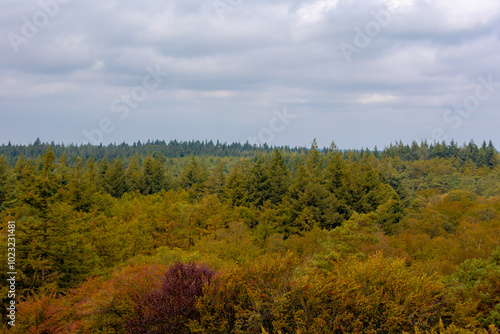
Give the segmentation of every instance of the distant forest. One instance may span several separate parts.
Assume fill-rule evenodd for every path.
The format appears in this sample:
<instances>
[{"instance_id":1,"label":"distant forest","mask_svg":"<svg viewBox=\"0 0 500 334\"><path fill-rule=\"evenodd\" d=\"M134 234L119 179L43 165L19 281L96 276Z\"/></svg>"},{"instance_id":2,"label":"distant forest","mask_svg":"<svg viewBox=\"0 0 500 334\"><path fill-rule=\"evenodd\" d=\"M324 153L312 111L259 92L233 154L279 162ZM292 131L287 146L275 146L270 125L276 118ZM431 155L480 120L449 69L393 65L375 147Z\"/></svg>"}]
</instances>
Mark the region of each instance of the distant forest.
<instances>
[{"instance_id":1,"label":"distant forest","mask_svg":"<svg viewBox=\"0 0 500 334\"><path fill-rule=\"evenodd\" d=\"M191 156L240 157L246 157L261 153L270 153L276 148L283 152L307 152L308 148L302 147L291 147L287 146L279 147L264 145L259 146L255 145L236 143L231 144L209 141L199 141L179 142L175 140L167 143L163 140L149 140L143 143L139 141L130 145L126 143L95 146L90 144L83 145L47 143L43 143L37 138L32 145L13 145L9 143L0 145L0 155L4 155L11 164L16 162L19 157L32 158L43 155L50 145L57 158L64 154L69 162L74 162L78 156L86 160L92 158L99 160L105 158L111 160L120 156L122 160L126 161L136 154L142 158L150 154L157 155L161 154L164 158L175 158ZM484 141L479 147L472 141L464 143L460 146L452 140L449 144L436 142L430 144L426 141L417 142L413 141L411 145L405 145L400 141L395 144L391 144L379 152L376 146L372 149L367 148L356 150L341 150L346 154L353 154L356 158L368 154L373 154L376 158L397 157L404 161L426 160L434 158L445 158L454 157L463 163L467 161L472 161L478 166L492 167L495 162L493 158L496 150L492 142L487 143ZM327 154L331 147L326 147L319 150Z\"/></svg>"},{"instance_id":2,"label":"distant forest","mask_svg":"<svg viewBox=\"0 0 500 334\"><path fill-rule=\"evenodd\" d=\"M176 142L152 141L106 146L48 144L37 140L28 146L7 144L0 147L0 247L7 250L8 221L16 221L17 318L15 327L7 325L8 287L3 282L0 288L3 332L22 333L398 333L454 334L466 333L499 334L500 320L500 154L492 143L433 143L391 144L382 149L341 150L333 143L328 148L319 148L315 139L309 148L274 147L206 141ZM2 260L2 273L8 272L6 262Z\"/></svg>"}]
</instances>

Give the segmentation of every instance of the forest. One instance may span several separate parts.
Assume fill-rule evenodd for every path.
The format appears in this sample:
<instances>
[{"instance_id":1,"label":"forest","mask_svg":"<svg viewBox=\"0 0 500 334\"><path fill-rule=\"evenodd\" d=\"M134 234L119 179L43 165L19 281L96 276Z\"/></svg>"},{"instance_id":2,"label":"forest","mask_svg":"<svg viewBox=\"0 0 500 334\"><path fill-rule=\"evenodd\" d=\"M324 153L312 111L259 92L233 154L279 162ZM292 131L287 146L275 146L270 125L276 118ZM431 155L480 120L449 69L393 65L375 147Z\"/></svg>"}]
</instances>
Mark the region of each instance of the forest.
<instances>
[{"instance_id":1,"label":"forest","mask_svg":"<svg viewBox=\"0 0 500 334\"><path fill-rule=\"evenodd\" d=\"M9 290L7 256L2 257L0 295L2 303L1 333L220 333L297 334L313 333L500 334L500 155L493 143L415 142L406 145L400 141L381 149L341 150L334 143L321 149L314 139L309 147L275 147L205 141L178 142L152 141L102 146L44 143L37 139L32 145L3 144L0 148L0 245L4 255L8 250L9 220L16 223L16 326L8 325Z\"/></svg>"}]
</instances>

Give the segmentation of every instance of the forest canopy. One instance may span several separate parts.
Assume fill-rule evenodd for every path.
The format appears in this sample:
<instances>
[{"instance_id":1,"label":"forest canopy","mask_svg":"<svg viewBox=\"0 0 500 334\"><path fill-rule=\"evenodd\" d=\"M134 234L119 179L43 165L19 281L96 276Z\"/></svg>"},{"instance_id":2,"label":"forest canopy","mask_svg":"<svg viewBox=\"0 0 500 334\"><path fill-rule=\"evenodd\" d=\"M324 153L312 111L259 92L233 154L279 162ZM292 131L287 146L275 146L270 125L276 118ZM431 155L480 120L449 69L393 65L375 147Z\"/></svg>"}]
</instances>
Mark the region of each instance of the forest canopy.
<instances>
[{"instance_id":1,"label":"forest canopy","mask_svg":"<svg viewBox=\"0 0 500 334\"><path fill-rule=\"evenodd\" d=\"M500 155L492 143L432 143L392 144L382 149L341 150L333 143L328 148L319 148L315 140L309 148L274 147L206 141L177 142L151 141L106 146L49 144L36 140L32 145L0 145L0 215L2 222L1 249L7 249L8 221L16 221L17 311L16 326L7 326L8 287L4 279L1 286L3 328L13 333L418 333L498 333L500 321ZM2 262L2 273L8 273L6 261Z\"/></svg>"}]
</instances>

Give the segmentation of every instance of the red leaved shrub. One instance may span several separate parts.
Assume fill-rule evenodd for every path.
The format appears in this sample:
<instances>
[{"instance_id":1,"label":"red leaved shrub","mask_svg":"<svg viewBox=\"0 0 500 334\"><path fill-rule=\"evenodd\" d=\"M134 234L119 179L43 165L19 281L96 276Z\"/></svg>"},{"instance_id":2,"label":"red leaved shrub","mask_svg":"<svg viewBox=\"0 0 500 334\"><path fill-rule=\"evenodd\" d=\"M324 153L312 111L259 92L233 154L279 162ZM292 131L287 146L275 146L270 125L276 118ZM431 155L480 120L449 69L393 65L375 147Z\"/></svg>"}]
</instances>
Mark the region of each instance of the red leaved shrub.
<instances>
[{"instance_id":1,"label":"red leaved shrub","mask_svg":"<svg viewBox=\"0 0 500 334\"><path fill-rule=\"evenodd\" d=\"M140 334L171 333L179 334L184 333L189 333L188 324L190 320L195 320L199 319L200 315L196 308L196 298L202 295L204 285L209 282L216 272L212 269L203 264L197 265L193 263L189 264L177 263L172 265L162 278L160 289L152 289L137 297L134 316L129 319L126 326L129 333Z\"/></svg>"}]
</instances>

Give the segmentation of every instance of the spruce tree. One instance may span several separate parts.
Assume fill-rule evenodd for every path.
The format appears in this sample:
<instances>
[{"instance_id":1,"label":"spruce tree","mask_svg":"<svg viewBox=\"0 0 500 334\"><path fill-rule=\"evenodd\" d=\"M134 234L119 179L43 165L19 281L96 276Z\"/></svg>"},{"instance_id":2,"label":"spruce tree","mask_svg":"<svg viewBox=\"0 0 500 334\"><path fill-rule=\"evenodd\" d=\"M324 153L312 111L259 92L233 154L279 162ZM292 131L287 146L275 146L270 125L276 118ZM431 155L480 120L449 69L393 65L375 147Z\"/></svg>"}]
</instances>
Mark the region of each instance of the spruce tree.
<instances>
[{"instance_id":1,"label":"spruce tree","mask_svg":"<svg viewBox=\"0 0 500 334\"><path fill-rule=\"evenodd\" d=\"M54 163L55 157L54 153L50 147L42 158L42 169L39 171L33 169L23 168L22 173L23 182L19 183L19 191L21 203L26 204L26 216L19 226L21 243L18 248L20 253L26 257L19 259L24 266L25 272L24 280L31 280L32 288L43 286L49 279L49 274L53 272L54 261L52 247L55 241L53 232L54 224L50 221L51 215L51 210L61 196L60 190L60 185L54 172L55 167ZM30 244L26 240L31 240Z\"/></svg>"},{"instance_id":2,"label":"spruce tree","mask_svg":"<svg viewBox=\"0 0 500 334\"><path fill-rule=\"evenodd\" d=\"M305 207L309 207L312 214L312 219L320 224L321 227L325 227L327 220L332 213L329 201L329 194L327 190L325 176L323 170L323 159L319 152L316 140L314 140L305 162L306 178L306 183L304 191L299 200Z\"/></svg>"},{"instance_id":3,"label":"spruce tree","mask_svg":"<svg viewBox=\"0 0 500 334\"><path fill-rule=\"evenodd\" d=\"M240 163L234 167L228 177L224 192L224 195L230 205L234 207L237 206L243 206L247 205L248 201L248 195L245 182L244 177L243 169L241 163Z\"/></svg>"},{"instance_id":4,"label":"spruce tree","mask_svg":"<svg viewBox=\"0 0 500 334\"><path fill-rule=\"evenodd\" d=\"M75 210L87 212L97 203L99 196L95 179L90 176L88 171L85 166L81 157L78 156L73 167L68 174L68 182L66 195L67 201L72 205Z\"/></svg>"},{"instance_id":5,"label":"spruce tree","mask_svg":"<svg viewBox=\"0 0 500 334\"><path fill-rule=\"evenodd\" d=\"M125 173L123 163L120 157L117 157L112 163L106 171L103 177L104 179L104 189L111 195L116 198L120 198L126 191L125 177Z\"/></svg>"},{"instance_id":6,"label":"spruce tree","mask_svg":"<svg viewBox=\"0 0 500 334\"><path fill-rule=\"evenodd\" d=\"M224 164L220 161L212 172L208 178L206 182L206 190L208 194L215 194L219 196L222 196L226 182L227 176L226 178Z\"/></svg>"},{"instance_id":7,"label":"spruce tree","mask_svg":"<svg viewBox=\"0 0 500 334\"><path fill-rule=\"evenodd\" d=\"M152 155L148 155L144 160L142 170L144 177L145 185L144 194L151 194L159 192L167 187L166 180L166 172L163 160L161 156L157 156L155 159Z\"/></svg>"},{"instance_id":8,"label":"spruce tree","mask_svg":"<svg viewBox=\"0 0 500 334\"><path fill-rule=\"evenodd\" d=\"M7 160L3 154L0 158L0 211L1 211L5 203L14 197L14 189L15 185L14 181L14 177Z\"/></svg>"},{"instance_id":9,"label":"spruce tree","mask_svg":"<svg viewBox=\"0 0 500 334\"><path fill-rule=\"evenodd\" d=\"M284 159L282 155L278 149L275 149L269 165L268 173L269 183L269 199L273 205L279 204L283 199L287 193L290 185L290 180L289 171L285 164Z\"/></svg>"},{"instance_id":10,"label":"spruce tree","mask_svg":"<svg viewBox=\"0 0 500 334\"><path fill-rule=\"evenodd\" d=\"M247 176L246 181L246 186L248 195L248 199L249 203L259 209L266 201L270 199L270 186L269 179L263 164L263 160L261 156L259 156L252 166Z\"/></svg>"},{"instance_id":11,"label":"spruce tree","mask_svg":"<svg viewBox=\"0 0 500 334\"><path fill-rule=\"evenodd\" d=\"M352 211L346 201L345 197L342 195L346 187L349 187L347 175L350 172L341 152L338 149L336 145L332 142L329 152L325 174L326 186L329 193L327 202L331 213L325 218L325 227L330 229L339 225L350 216L351 211Z\"/></svg>"},{"instance_id":12,"label":"spruce tree","mask_svg":"<svg viewBox=\"0 0 500 334\"><path fill-rule=\"evenodd\" d=\"M208 174L205 167L202 163L198 163L197 159L195 157L191 157L190 161L182 170L180 176L180 184L182 188L187 190L193 188L193 190L202 190L205 182L207 180Z\"/></svg>"},{"instance_id":13,"label":"spruce tree","mask_svg":"<svg viewBox=\"0 0 500 334\"><path fill-rule=\"evenodd\" d=\"M145 192L145 180L144 175L141 169L141 164L140 159L138 154L136 153L131 159L125 171L125 182L127 186L127 190L130 192L135 192L137 191L141 193Z\"/></svg>"},{"instance_id":14,"label":"spruce tree","mask_svg":"<svg viewBox=\"0 0 500 334\"><path fill-rule=\"evenodd\" d=\"M328 221L333 214L330 202L330 197L326 185L326 180L323 169L323 159L318 149L316 140L314 140L305 160L305 165L300 165L297 173L290 186L288 194L280 207L285 211L288 218L284 226L285 234L296 233L310 229L312 225L317 223L321 227L328 227Z\"/></svg>"}]
</instances>

